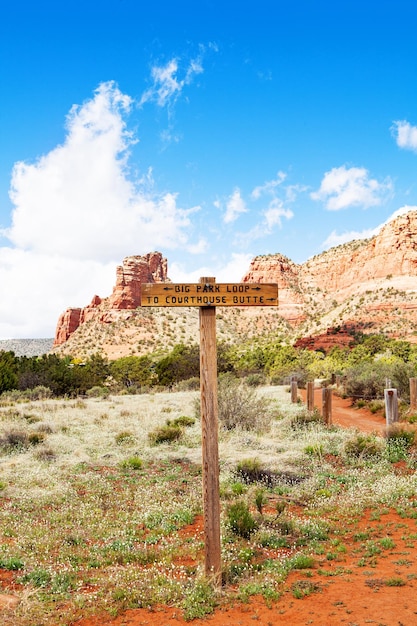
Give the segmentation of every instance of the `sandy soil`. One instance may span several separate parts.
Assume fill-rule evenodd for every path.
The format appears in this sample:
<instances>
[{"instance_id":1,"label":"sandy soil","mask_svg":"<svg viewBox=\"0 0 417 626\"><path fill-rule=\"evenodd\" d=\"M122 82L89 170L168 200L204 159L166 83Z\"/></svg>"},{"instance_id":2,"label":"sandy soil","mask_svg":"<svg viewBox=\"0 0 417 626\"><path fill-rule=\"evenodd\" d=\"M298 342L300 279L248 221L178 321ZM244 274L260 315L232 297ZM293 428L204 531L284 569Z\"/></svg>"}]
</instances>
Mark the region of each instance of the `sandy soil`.
<instances>
[{"instance_id":1,"label":"sandy soil","mask_svg":"<svg viewBox=\"0 0 417 626\"><path fill-rule=\"evenodd\" d=\"M361 431L370 433L374 432L380 435L383 435L386 425L385 419L382 415L372 414L367 408L353 408L351 398L344 399L332 393L332 422L344 428L356 428ZM315 389L314 396L314 406L321 409L322 399L322 389ZM300 390L299 393L304 401L306 401L306 390Z\"/></svg>"}]
</instances>

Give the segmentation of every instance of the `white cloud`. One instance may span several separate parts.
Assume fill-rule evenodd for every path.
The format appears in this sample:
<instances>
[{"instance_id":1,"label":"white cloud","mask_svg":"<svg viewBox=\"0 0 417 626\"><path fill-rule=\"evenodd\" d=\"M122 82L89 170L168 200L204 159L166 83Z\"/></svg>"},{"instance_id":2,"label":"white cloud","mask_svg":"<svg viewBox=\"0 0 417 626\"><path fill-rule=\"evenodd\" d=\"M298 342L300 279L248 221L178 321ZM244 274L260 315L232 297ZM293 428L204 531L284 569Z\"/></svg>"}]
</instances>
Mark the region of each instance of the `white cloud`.
<instances>
[{"instance_id":1,"label":"white cloud","mask_svg":"<svg viewBox=\"0 0 417 626\"><path fill-rule=\"evenodd\" d=\"M174 262L170 266L169 274L171 279L175 282L184 282L197 283L201 277L212 276L216 278L216 282L239 282L247 271L254 255L249 253L232 253L230 258L224 265L218 260L214 260L212 264L204 266L190 272L184 269L182 265Z\"/></svg>"},{"instance_id":2,"label":"white cloud","mask_svg":"<svg viewBox=\"0 0 417 626\"><path fill-rule=\"evenodd\" d=\"M162 66L154 65L151 69L152 86L143 93L139 104L142 105L150 101L156 102L157 105L162 108L167 106L170 107L175 103L181 94L185 86L190 84L196 75L203 73L203 69L201 55L190 61L186 67L181 71L179 59L175 58L171 59L166 65ZM182 73L182 78L179 77Z\"/></svg>"},{"instance_id":3,"label":"white cloud","mask_svg":"<svg viewBox=\"0 0 417 626\"><path fill-rule=\"evenodd\" d=\"M256 187L254 189L251 193L251 197L254 199L259 199L262 195L267 194L274 194L277 187L281 185L286 178L287 175L283 172L279 171L277 174L277 178L273 180L265 182L264 184Z\"/></svg>"},{"instance_id":4,"label":"white cloud","mask_svg":"<svg viewBox=\"0 0 417 626\"><path fill-rule=\"evenodd\" d=\"M90 302L94 294L109 295L111 288L115 281L115 263L105 264L91 260L66 259L36 252L7 247L1 247L0 252L0 280L3 296L0 300L0 338L22 338L51 337L54 333L59 314L69 306L84 306Z\"/></svg>"},{"instance_id":5,"label":"white cloud","mask_svg":"<svg viewBox=\"0 0 417 626\"><path fill-rule=\"evenodd\" d=\"M375 235L375 229L367 229L363 231L347 231L343 233L339 234L335 231L332 232L322 244L322 248L325 249L341 245L354 240L366 239L371 237Z\"/></svg>"},{"instance_id":6,"label":"white cloud","mask_svg":"<svg viewBox=\"0 0 417 626\"><path fill-rule=\"evenodd\" d=\"M185 210L179 207L175 193L158 194L154 188L151 169L133 182L128 175L128 150L135 140L128 131L125 120L132 100L120 91L114 83L105 83L99 86L92 99L83 104L72 108L67 120L67 134L65 142L31 164L20 162L15 165L12 176L10 196L14 206L10 228L2 232L12 245L0 249L0 282L4 296L1 300L0 337L32 337L53 335L58 316L67 306L85 306L96 292L103 297L109 295L115 279L115 267L125 256L144 253L150 250L184 248L188 243L188 231L191 226L190 215L200 207Z\"/></svg>"},{"instance_id":7,"label":"white cloud","mask_svg":"<svg viewBox=\"0 0 417 626\"><path fill-rule=\"evenodd\" d=\"M192 254L196 254L195 255L204 253L209 249L209 245L208 241L204 238L200 238L197 242L198 243L191 243L187 245L187 251Z\"/></svg>"},{"instance_id":8,"label":"white cloud","mask_svg":"<svg viewBox=\"0 0 417 626\"><path fill-rule=\"evenodd\" d=\"M152 180L148 175L143 185L136 185L128 179L126 160L132 139L127 130L123 115L128 101L112 82L99 86L93 99L82 106L72 109L68 121L68 133L65 142L38 160L35 164L17 163L13 171L10 196L15 206L12 218L12 225L5 233L11 242L19 248L73 258L96 259L105 262L147 249L151 240L155 247L173 248L186 242L185 231L190 224L188 211L178 208L175 194L158 195L152 188Z\"/></svg>"},{"instance_id":9,"label":"white cloud","mask_svg":"<svg viewBox=\"0 0 417 626\"><path fill-rule=\"evenodd\" d=\"M223 217L223 221L226 223L234 222L238 218L240 214L248 212L248 210L243 199L242 199L240 190L237 187L232 194L227 202L226 211Z\"/></svg>"},{"instance_id":10,"label":"white cloud","mask_svg":"<svg viewBox=\"0 0 417 626\"><path fill-rule=\"evenodd\" d=\"M266 233L272 232L274 226L282 227L282 218L290 219L293 217L293 213L290 209L286 209L282 201L277 198L275 198L264 212L264 222L266 229Z\"/></svg>"},{"instance_id":11,"label":"white cloud","mask_svg":"<svg viewBox=\"0 0 417 626\"><path fill-rule=\"evenodd\" d=\"M395 121L391 127L391 131L396 140L397 146L403 149L410 150L417 152L417 127L412 125L403 119L402 121Z\"/></svg>"},{"instance_id":12,"label":"white cloud","mask_svg":"<svg viewBox=\"0 0 417 626\"><path fill-rule=\"evenodd\" d=\"M349 168L343 167L334 168L325 174L318 191L311 193L310 197L314 200L325 202L325 208L332 211L336 211L353 206L361 206L365 208L372 206L377 206L381 204L386 196L392 189L392 182L388 179L383 182L370 178L369 172L364 168L353 167Z\"/></svg>"}]
</instances>

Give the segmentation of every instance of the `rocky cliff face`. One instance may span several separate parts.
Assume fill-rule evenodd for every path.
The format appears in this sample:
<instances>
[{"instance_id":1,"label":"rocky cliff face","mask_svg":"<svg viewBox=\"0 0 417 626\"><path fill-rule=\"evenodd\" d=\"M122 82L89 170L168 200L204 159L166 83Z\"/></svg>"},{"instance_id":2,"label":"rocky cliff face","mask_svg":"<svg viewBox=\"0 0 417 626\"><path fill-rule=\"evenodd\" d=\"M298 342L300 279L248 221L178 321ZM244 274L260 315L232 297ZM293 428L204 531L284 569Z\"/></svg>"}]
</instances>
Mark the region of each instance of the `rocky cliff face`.
<instances>
[{"instance_id":1,"label":"rocky cliff face","mask_svg":"<svg viewBox=\"0 0 417 626\"><path fill-rule=\"evenodd\" d=\"M55 347L65 343L74 332L84 323L98 318L103 323L113 322L118 317L113 315L111 311L135 309L141 305L141 283L169 282L167 275L167 259L162 257L161 253L153 252L143 256L131 256L124 259L123 264L116 269L116 284L110 297L103 300L98 296L94 296L90 305L83 308L68 308L60 317L57 324L54 342Z\"/></svg>"},{"instance_id":2,"label":"rocky cliff face","mask_svg":"<svg viewBox=\"0 0 417 626\"><path fill-rule=\"evenodd\" d=\"M278 282L281 301L286 304L305 303L307 293L318 289L341 301L359 291L366 291L370 284L373 288L377 282L394 279L401 283L413 285L416 290L415 278L417 274L417 211L410 211L385 225L377 235L368 240L358 240L333 248L314 257L301 265L295 264L281 255L272 255L255 258L243 280L249 282Z\"/></svg>"},{"instance_id":3,"label":"rocky cliff face","mask_svg":"<svg viewBox=\"0 0 417 626\"><path fill-rule=\"evenodd\" d=\"M325 334L327 338L341 333L327 333L328 329L347 325L350 330L358 328L367 332L385 332L393 336L417 341L417 211L410 211L385 225L377 235L367 240L360 240L336 247L312 258L303 264L297 264L280 254L254 257L242 282L277 282L279 289L279 309L264 310L260 313L257 308L223 309L219 324L224 324L224 332L230 340L254 334L277 332L294 339L305 336ZM162 342L183 340L196 310L178 309L174 316L180 316L183 336L178 336L178 324L171 329L169 320L173 315L166 316L159 310L140 309L140 285L144 282L167 282L167 262L160 253L154 252L144 256L127 257L117 269L115 286L112 295L104 299L95 296L89 306L79 309L69 309L59 318L54 344L75 354L74 345L68 340L76 335L79 339L75 349L83 342L83 328L90 341L98 350L97 336L105 326L114 328L123 321L123 331L117 327L117 342L140 341L147 342L139 347L126 346L126 353L151 350L154 339ZM110 344L116 340L108 337L105 352L111 354ZM121 356L122 345L116 356Z\"/></svg>"},{"instance_id":4,"label":"rocky cliff face","mask_svg":"<svg viewBox=\"0 0 417 626\"><path fill-rule=\"evenodd\" d=\"M280 313L297 329L297 334L309 335L325 333L329 328L346 324L370 332L382 331L396 337L402 337L412 341L416 340L417 321L417 211L411 211L387 223L378 234L367 240L357 240L331 249L312 258L302 265L297 265L279 255L255 258L243 281L261 280L268 282L279 282Z\"/></svg>"}]
</instances>

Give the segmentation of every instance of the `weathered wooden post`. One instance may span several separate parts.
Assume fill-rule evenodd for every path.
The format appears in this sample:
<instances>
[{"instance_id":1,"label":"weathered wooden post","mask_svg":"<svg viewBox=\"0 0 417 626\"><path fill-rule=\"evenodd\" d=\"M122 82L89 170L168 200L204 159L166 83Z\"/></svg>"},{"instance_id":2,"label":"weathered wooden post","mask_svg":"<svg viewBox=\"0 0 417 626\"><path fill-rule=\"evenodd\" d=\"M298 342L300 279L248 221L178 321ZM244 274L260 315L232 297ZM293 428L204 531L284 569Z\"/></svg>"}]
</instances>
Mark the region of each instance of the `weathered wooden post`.
<instances>
[{"instance_id":1,"label":"weathered wooden post","mask_svg":"<svg viewBox=\"0 0 417 626\"><path fill-rule=\"evenodd\" d=\"M322 388L322 413L323 419L326 425L332 425L332 389L328 388Z\"/></svg>"},{"instance_id":2,"label":"weathered wooden post","mask_svg":"<svg viewBox=\"0 0 417 626\"><path fill-rule=\"evenodd\" d=\"M410 392L410 411L414 412L417 411L417 378L410 378L409 380Z\"/></svg>"},{"instance_id":3,"label":"weathered wooden post","mask_svg":"<svg viewBox=\"0 0 417 626\"><path fill-rule=\"evenodd\" d=\"M298 384L296 379L292 377L291 382L291 402L293 403L297 403L298 399Z\"/></svg>"},{"instance_id":4,"label":"weathered wooden post","mask_svg":"<svg viewBox=\"0 0 417 626\"><path fill-rule=\"evenodd\" d=\"M306 394L307 404L307 410L309 411L313 411L314 409L314 381L308 381L307 384L307 390Z\"/></svg>"},{"instance_id":5,"label":"weathered wooden post","mask_svg":"<svg viewBox=\"0 0 417 626\"><path fill-rule=\"evenodd\" d=\"M141 306L154 307L199 307L200 343L200 377L202 437L203 501L205 548L205 574L217 585L221 585L221 553L218 433L217 368L216 325L216 306L278 306L278 288L276 284L254 283L221 284L215 282L215 277L203 277L198 284L146 283L141 284Z\"/></svg>"},{"instance_id":6,"label":"weathered wooden post","mask_svg":"<svg viewBox=\"0 0 417 626\"><path fill-rule=\"evenodd\" d=\"M203 507L205 536L205 573L207 577L213 577L216 585L221 586L221 552L220 519L219 472L218 431L217 369L216 324L216 307L200 307L199 313L200 333L200 381L201 403L202 456ZM207 285L215 284L215 278L208 278L200 278L200 283Z\"/></svg>"},{"instance_id":7,"label":"weathered wooden post","mask_svg":"<svg viewBox=\"0 0 417 626\"><path fill-rule=\"evenodd\" d=\"M392 424L398 421L398 400L397 389L390 388L392 389L385 389L384 392L385 405L386 423L387 427Z\"/></svg>"}]
</instances>

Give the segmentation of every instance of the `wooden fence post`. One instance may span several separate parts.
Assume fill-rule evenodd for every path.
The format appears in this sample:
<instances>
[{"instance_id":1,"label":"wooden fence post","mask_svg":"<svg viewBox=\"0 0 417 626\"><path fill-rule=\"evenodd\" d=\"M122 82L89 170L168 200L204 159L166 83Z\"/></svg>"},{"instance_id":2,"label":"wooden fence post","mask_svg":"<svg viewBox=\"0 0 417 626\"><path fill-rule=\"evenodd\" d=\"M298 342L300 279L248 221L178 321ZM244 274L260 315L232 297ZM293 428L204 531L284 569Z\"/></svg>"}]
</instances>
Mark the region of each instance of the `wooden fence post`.
<instances>
[{"instance_id":1,"label":"wooden fence post","mask_svg":"<svg viewBox=\"0 0 417 626\"><path fill-rule=\"evenodd\" d=\"M409 382L410 388L410 411L415 412L417 409L417 378L410 378Z\"/></svg>"},{"instance_id":2,"label":"wooden fence post","mask_svg":"<svg viewBox=\"0 0 417 626\"><path fill-rule=\"evenodd\" d=\"M322 388L322 414L324 421L326 425L332 425L332 390L329 388Z\"/></svg>"},{"instance_id":3,"label":"wooden fence post","mask_svg":"<svg viewBox=\"0 0 417 626\"><path fill-rule=\"evenodd\" d=\"M293 403L297 403L298 397L298 385L296 380L291 380L291 402Z\"/></svg>"},{"instance_id":4,"label":"wooden fence post","mask_svg":"<svg viewBox=\"0 0 417 626\"><path fill-rule=\"evenodd\" d=\"M204 517L205 549L205 575L212 579L217 586L221 586L221 555L220 522L219 467L218 434L217 361L216 334L216 307L212 306L199 308L200 334L200 380L201 402L202 452L203 513ZM200 283L208 284L215 283L215 278L200 278Z\"/></svg>"},{"instance_id":5,"label":"wooden fence post","mask_svg":"<svg viewBox=\"0 0 417 626\"><path fill-rule=\"evenodd\" d=\"M314 381L308 381L307 384L307 390L306 394L307 398L307 410L309 411L313 411L314 409Z\"/></svg>"},{"instance_id":6,"label":"wooden fence post","mask_svg":"<svg viewBox=\"0 0 417 626\"><path fill-rule=\"evenodd\" d=\"M384 389L385 406L386 422L387 427L393 423L398 422L398 402L397 389L391 389Z\"/></svg>"}]
</instances>

